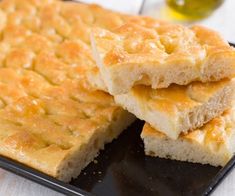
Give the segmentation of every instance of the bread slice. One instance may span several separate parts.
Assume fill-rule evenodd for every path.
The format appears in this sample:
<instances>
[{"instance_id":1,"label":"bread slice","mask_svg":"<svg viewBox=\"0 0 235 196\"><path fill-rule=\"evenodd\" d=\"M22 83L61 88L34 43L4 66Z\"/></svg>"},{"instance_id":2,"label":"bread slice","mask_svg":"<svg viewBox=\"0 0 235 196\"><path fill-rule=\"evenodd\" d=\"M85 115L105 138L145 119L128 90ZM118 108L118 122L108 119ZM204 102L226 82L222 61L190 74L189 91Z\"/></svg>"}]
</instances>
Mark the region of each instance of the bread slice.
<instances>
[{"instance_id":1,"label":"bread slice","mask_svg":"<svg viewBox=\"0 0 235 196\"><path fill-rule=\"evenodd\" d=\"M130 112L134 114L139 118L146 121L154 128L165 134L172 139L177 139L181 132L185 133L189 130L192 130L201 126L213 118L220 115L224 111L230 107L233 99L234 85L234 81L230 80L223 80L223 81L207 83L194 82L186 86L172 85L166 89L153 89L150 87L141 85L133 87L127 94L115 95L115 101Z\"/></svg>"},{"instance_id":2,"label":"bread slice","mask_svg":"<svg viewBox=\"0 0 235 196\"><path fill-rule=\"evenodd\" d=\"M199 81L203 82L218 81L224 78L232 78L235 74L235 50L216 32L201 26L195 26L188 28L183 26L160 21L155 21L151 20L151 24L148 19L139 18L129 22L114 30L112 32L101 28L94 28L91 35L91 41L93 49L93 55L96 60L98 66L105 84L112 95L127 93L133 87L138 84L149 85L154 89L161 88L165 88L172 84L186 85L193 81Z\"/></svg>"},{"instance_id":3,"label":"bread slice","mask_svg":"<svg viewBox=\"0 0 235 196\"><path fill-rule=\"evenodd\" d=\"M163 158L173 159L181 161L187 161L197 163L205 164L209 164L215 166L224 166L231 158L234 154L235 150L235 124L234 109L231 109L225 112L224 112L222 116L215 118L202 127L191 132L186 134L181 134L177 140L173 140L169 138L164 134L154 129L147 123L144 126L141 136L144 142L145 150L145 155L155 156Z\"/></svg>"}]
</instances>

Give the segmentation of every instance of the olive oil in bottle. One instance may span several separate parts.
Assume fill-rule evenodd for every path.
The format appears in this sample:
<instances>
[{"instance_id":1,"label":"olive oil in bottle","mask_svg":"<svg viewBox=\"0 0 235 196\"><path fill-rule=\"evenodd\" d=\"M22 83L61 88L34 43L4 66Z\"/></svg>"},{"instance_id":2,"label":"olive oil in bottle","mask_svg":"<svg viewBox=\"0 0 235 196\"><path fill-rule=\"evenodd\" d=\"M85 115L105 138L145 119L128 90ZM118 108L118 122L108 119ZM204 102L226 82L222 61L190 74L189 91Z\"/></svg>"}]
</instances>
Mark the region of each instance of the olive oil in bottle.
<instances>
[{"instance_id":1,"label":"olive oil in bottle","mask_svg":"<svg viewBox=\"0 0 235 196\"><path fill-rule=\"evenodd\" d=\"M167 4L170 9L171 13L172 16L176 18L194 20L203 18L210 15L212 12L222 4L224 0L166 0Z\"/></svg>"}]
</instances>

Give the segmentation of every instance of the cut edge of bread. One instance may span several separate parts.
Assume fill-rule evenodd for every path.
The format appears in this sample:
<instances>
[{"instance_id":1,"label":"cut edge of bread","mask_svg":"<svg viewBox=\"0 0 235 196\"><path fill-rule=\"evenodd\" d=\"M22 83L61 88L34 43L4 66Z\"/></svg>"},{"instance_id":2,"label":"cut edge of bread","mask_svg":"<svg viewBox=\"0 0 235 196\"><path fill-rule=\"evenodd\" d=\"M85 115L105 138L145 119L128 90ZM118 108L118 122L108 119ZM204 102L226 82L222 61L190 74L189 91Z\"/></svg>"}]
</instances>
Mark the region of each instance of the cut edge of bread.
<instances>
[{"instance_id":1,"label":"cut edge of bread","mask_svg":"<svg viewBox=\"0 0 235 196\"><path fill-rule=\"evenodd\" d=\"M101 90L107 92L108 92L107 86L105 85L104 80L103 80L99 70L93 70L95 69L91 70L86 74L87 76L86 78L89 83L94 89ZM97 69L99 68L97 67L96 67Z\"/></svg>"},{"instance_id":2,"label":"cut edge of bread","mask_svg":"<svg viewBox=\"0 0 235 196\"><path fill-rule=\"evenodd\" d=\"M224 166L231 158L234 154L235 150L235 131L233 128L231 136L227 140L226 144L221 147L219 151L213 151L206 147L202 144L198 142L187 139L181 137L176 140L171 139L162 134L157 133L155 134L146 134L143 128L142 134L141 132L141 137L144 143L145 154L149 156L169 159L181 161L185 161L194 163L209 164L213 166Z\"/></svg>"},{"instance_id":3,"label":"cut edge of bread","mask_svg":"<svg viewBox=\"0 0 235 196\"><path fill-rule=\"evenodd\" d=\"M99 70L99 77L97 77L91 76L94 74L89 74L88 77L88 79L90 83L92 86L97 88L101 90L105 90L105 91L110 93L112 95L111 91L110 90L110 85L111 83L112 86L112 81L110 84L109 83L112 79L113 78L109 77L108 70L104 69L102 60L100 55L101 55L98 51L96 44L95 38L93 32L90 33L91 46L93 57ZM105 77L107 76L108 78Z\"/></svg>"},{"instance_id":4,"label":"cut edge of bread","mask_svg":"<svg viewBox=\"0 0 235 196\"><path fill-rule=\"evenodd\" d=\"M118 137L120 133L128 127L136 119L134 115L124 110L122 110L118 117L106 127L100 128L101 129L96 131L86 144L84 144L67 158L64 162L62 162L58 168L56 178L63 181L68 182L73 178L76 178L87 165L95 159L98 155L100 150L104 149L105 144L110 142L114 139Z\"/></svg>"},{"instance_id":5,"label":"cut edge of bread","mask_svg":"<svg viewBox=\"0 0 235 196\"><path fill-rule=\"evenodd\" d=\"M104 55L97 45L96 40L94 33L91 33L90 39L92 48L93 56L99 69L103 79L105 87L103 85L101 89L105 89L107 87L109 93L113 95L123 94L128 92L133 86L140 84L151 86L153 89L164 88L168 88L171 84L186 85L194 81L207 82L211 82L218 81L225 78L233 78L235 75L235 52L231 49L230 51L226 50L217 51L212 54L203 61L205 62L201 62L201 66L200 70L196 64L192 66L189 62L184 62L180 65L171 64L167 65L159 65L156 69L156 65L148 64L148 63L139 65L137 64L119 63L118 64L105 66L103 62L102 57ZM96 84L96 81L92 82Z\"/></svg>"},{"instance_id":6,"label":"cut edge of bread","mask_svg":"<svg viewBox=\"0 0 235 196\"><path fill-rule=\"evenodd\" d=\"M147 107L142 107L142 103L134 96L130 93L119 95L114 96L116 103L119 104L130 112L134 114L139 118L148 122L151 126L165 134L172 139L177 139L181 132L187 133L190 130L192 130L202 126L209 121L215 117L221 115L224 111L230 107L233 99L234 88L235 82L231 80L231 83L220 90L211 98L206 102L190 110L183 112L178 112L176 116L172 117L167 115L161 111L153 110Z\"/></svg>"},{"instance_id":7,"label":"cut edge of bread","mask_svg":"<svg viewBox=\"0 0 235 196\"><path fill-rule=\"evenodd\" d=\"M147 68L138 69L134 70L134 66L124 65L118 65L111 68L105 68L99 56L100 60L96 61L105 84L107 87L110 94L115 95L126 93L134 86L140 84L151 86L153 89L164 88L168 88L171 84L186 85L194 81L208 82L211 81L218 81L224 78L230 78L234 76L235 70L232 66L224 66L216 65L205 67L205 72L203 77L198 80L198 74L195 73L199 72L195 69L185 67L181 69L176 66L170 66L169 69L163 69L159 68L159 69L154 68L154 66L146 65ZM98 58L96 54L96 59Z\"/></svg>"}]
</instances>

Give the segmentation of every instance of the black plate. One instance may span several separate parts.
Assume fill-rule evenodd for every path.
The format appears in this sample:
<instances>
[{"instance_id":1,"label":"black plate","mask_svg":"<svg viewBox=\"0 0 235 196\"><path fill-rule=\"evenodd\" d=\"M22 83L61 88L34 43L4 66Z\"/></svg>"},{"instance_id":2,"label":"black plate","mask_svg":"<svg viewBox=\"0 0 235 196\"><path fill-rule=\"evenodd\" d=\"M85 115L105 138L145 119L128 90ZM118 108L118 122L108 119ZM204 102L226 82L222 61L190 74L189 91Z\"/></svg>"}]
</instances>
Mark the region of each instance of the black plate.
<instances>
[{"instance_id":1,"label":"black plate","mask_svg":"<svg viewBox=\"0 0 235 196\"><path fill-rule=\"evenodd\" d=\"M95 161L88 165L88 167L83 171L79 177L68 184L64 183L17 162L0 156L0 167L27 178L41 184L68 195L87 195L91 194L103 196L108 195L118 196L135 195L170 195L174 196L181 195L207 195L214 190L214 189L235 164L235 157L224 167L214 167L207 165L196 164L169 160L165 159L148 157L144 155L143 144L140 138L140 134L143 124L140 120L138 120L119 136L119 138L111 143L105 146L105 150L102 151Z\"/></svg>"}]
</instances>

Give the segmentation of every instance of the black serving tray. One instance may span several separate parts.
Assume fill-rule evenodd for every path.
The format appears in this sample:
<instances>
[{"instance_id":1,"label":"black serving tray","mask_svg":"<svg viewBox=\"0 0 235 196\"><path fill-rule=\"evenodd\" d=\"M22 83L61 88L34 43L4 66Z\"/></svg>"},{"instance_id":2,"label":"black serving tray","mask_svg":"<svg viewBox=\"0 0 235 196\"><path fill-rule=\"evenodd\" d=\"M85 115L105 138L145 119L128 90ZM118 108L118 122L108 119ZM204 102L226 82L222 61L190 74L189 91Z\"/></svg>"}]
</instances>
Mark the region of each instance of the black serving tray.
<instances>
[{"instance_id":1,"label":"black serving tray","mask_svg":"<svg viewBox=\"0 0 235 196\"><path fill-rule=\"evenodd\" d=\"M148 157L144 155L143 143L140 137L141 130L144 123L138 120L121 134L119 138L115 140L111 143L106 145L104 150L99 154L95 161L89 164L83 171L80 176L69 183L65 183L55 179L36 170L19 163L13 160L0 156L0 167L53 189L66 195L94 195L101 196L110 195L114 196L145 195L151 196L152 195L174 196L183 195L209 195L233 167L235 163L235 158L234 156L224 168L191 163L176 161L158 158Z\"/></svg>"}]
</instances>

